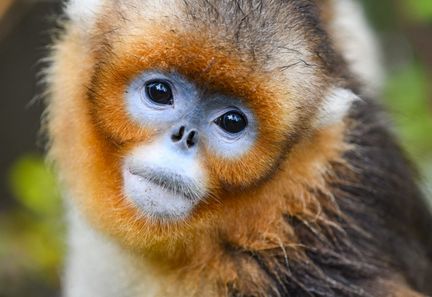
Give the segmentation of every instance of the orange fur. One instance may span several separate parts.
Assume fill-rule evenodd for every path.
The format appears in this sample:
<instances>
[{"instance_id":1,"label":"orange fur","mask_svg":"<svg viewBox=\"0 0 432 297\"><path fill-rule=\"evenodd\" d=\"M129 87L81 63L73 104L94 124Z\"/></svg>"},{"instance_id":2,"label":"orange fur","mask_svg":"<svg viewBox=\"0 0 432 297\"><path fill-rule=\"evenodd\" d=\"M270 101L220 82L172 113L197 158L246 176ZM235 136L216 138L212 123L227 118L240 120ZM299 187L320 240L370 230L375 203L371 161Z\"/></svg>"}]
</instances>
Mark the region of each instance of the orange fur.
<instances>
[{"instance_id":1,"label":"orange fur","mask_svg":"<svg viewBox=\"0 0 432 297\"><path fill-rule=\"evenodd\" d=\"M191 229L197 230L208 229L207 217L215 217L219 210L232 209L245 215L245 210L240 201L247 201L242 193L235 190L233 195L223 190L223 185L229 185L241 189L259 180L284 153L286 139L297 129L300 115L296 110L299 99L295 99L285 92L285 87L275 85L274 73L259 73L257 69L236 59L228 50L216 49L194 36L184 37L167 33L165 41L170 38L169 47L162 44L146 45L146 41L136 40L115 45L115 54L110 62L98 69L93 79L74 68L84 61L90 66L96 57L79 55L81 49L76 48L76 37L72 33L60 44L57 54L56 60L66 64L57 66L52 77L57 79L68 78L68 84L77 88L73 90L56 89L55 86L63 86L63 83L54 81L53 98L65 97L72 99L52 102L50 113L52 117L50 128L54 141L52 153L65 177L65 181L76 194L79 204L96 225L111 234L122 237L125 244L139 250L150 246L156 250L170 241L169 248L175 241L172 236L191 238ZM174 68L187 77L213 89L247 99L247 103L255 111L260 123L258 142L246 156L232 161L222 160L205 151L203 158L212 178L214 192L207 202L201 205L190 222L169 226L154 224L141 217L134 208L127 204L121 193L120 163L124 154L138 144L152 140L152 130L138 126L127 118L122 99L127 85L141 70L155 68L168 70ZM291 178L298 176L310 180L307 171L315 172L315 168L308 167L293 156L291 163L296 162L305 172L293 173ZM86 87L92 83L95 97L89 99ZM295 197L299 186L292 182L293 193L287 195ZM279 204L284 202L278 200L278 192L272 198ZM307 133L308 125L306 118L302 125ZM260 197L259 193L245 193L249 196ZM257 203L254 211L261 209L262 205ZM323 152L322 148L316 148L313 153ZM285 188L287 184L283 181L279 187ZM316 108L310 106L308 115ZM290 173L296 166L290 164ZM288 205L281 205L280 212ZM229 203L240 203L237 207ZM290 201L289 206L297 205ZM220 200L225 204L222 209ZM268 217L276 217L278 213ZM103 58L109 59L109 54ZM172 250L177 250L177 244ZM210 68L209 61L213 61Z\"/></svg>"}]
</instances>

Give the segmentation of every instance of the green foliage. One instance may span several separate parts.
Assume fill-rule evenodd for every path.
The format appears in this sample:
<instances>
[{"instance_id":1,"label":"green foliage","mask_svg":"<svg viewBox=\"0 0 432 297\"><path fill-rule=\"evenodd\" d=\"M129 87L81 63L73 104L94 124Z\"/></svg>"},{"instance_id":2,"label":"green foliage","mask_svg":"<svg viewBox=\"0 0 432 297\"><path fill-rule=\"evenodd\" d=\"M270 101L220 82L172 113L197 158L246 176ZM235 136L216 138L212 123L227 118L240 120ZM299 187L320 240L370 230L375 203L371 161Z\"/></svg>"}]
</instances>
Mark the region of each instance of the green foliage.
<instances>
[{"instance_id":1,"label":"green foliage","mask_svg":"<svg viewBox=\"0 0 432 297\"><path fill-rule=\"evenodd\" d=\"M409 13L409 16L413 18L414 19L424 21L432 21L432 1L430 0L404 0L406 8Z\"/></svg>"},{"instance_id":2,"label":"green foliage","mask_svg":"<svg viewBox=\"0 0 432 297\"><path fill-rule=\"evenodd\" d=\"M58 190L57 189L55 179L52 173L45 165L44 161L40 156L34 155L25 155L15 163L11 169L10 174L10 187L14 195L26 208L34 213L42 216L51 215L57 213L59 208Z\"/></svg>"},{"instance_id":3,"label":"green foliage","mask_svg":"<svg viewBox=\"0 0 432 297\"><path fill-rule=\"evenodd\" d=\"M424 68L420 64L413 62L391 75L388 82L386 94L387 105L393 113L398 132L402 139L405 146L412 156L419 162L432 159L432 123L431 108L428 104L428 78Z\"/></svg>"},{"instance_id":4,"label":"green foliage","mask_svg":"<svg viewBox=\"0 0 432 297\"><path fill-rule=\"evenodd\" d=\"M393 31L395 28L395 16L396 16L394 3L390 0L378 0L379 4L377 6L377 0L362 0L365 7L370 20L376 28L381 30L388 31Z\"/></svg>"},{"instance_id":5,"label":"green foliage","mask_svg":"<svg viewBox=\"0 0 432 297\"><path fill-rule=\"evenodd\" d=\"M48 286L55 286L58 281L59 269L63 254L64 230L61 215L61 204L54 176L45 164L41 156L31 154L22 157L11 167L9 178L10 188L16 198L18 205L11 211L0 216L0 232L2 240L0 242L0 261L2 265L0 273L0 286L5 285L1 282L8 282L17 279L37 278Z\"/></svg>"}]
</instances>

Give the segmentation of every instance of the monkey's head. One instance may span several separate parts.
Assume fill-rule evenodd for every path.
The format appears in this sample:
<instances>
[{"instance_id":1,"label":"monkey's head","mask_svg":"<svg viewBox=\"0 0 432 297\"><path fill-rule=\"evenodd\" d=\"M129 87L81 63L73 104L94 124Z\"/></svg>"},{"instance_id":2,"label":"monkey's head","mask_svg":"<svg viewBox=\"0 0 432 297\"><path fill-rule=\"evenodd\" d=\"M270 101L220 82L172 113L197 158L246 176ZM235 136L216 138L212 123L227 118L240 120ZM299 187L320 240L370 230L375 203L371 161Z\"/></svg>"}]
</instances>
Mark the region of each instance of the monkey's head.
<instances>
[{"instance_id":1,"label":"monkey's head","mask_svg":"<svg viewBox=\"0 0 432 297\"><path fill-rule=\"evenodd\" d=\"M120 1L72 1L68 9L71 20L66 26L66 33L56 48L51 76L53 98L49 106L50 133L53 139L52 152L68 190L78 206L96 226L135 248L159 245L175 238L187 237L188 232L215 229L245 212L259 214L251 211L254 205L273 207L271 199L257 193L276 176L296 145L316 132L341 122L356 95L345 88L343 67L325 31L319 7L312 1L180 1L175 0L153 1L142 0Z\"/></svg>"}]
</instances>

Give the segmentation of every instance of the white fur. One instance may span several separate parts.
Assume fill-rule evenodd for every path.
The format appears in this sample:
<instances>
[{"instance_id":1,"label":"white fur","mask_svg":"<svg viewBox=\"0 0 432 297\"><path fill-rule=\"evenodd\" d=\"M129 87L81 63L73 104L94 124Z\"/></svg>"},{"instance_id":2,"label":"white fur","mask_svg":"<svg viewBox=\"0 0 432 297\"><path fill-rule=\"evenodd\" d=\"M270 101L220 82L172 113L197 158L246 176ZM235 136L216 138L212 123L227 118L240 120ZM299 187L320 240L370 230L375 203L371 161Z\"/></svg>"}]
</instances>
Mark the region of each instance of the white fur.
<instances>
[{"instance_id":1,"label":"white fur","mask_svg":"<svg viewBox=\"0 0 432 297\"><path fill-rule=\"evenodd\" d=\"M153 218L156 220L175 220L184 218L188 216L196 202L188 200L180 195L169 192L171 191L166 190L159 186L155 185L143 178L136 175L131 174L129 170L125 169L123 172L124 186L124 193L145 216L149 218Z\"/></svg>"},{"instance_id":2,"label":"white fur","mask_svg":"<svg viewBox=\"0 0 432 297\"><path fill-rule=\"evenodd\" d=\"M71 19L73 21L77 24L83 29L87 30L90 29L93 25L101 8L102 8L104 0L70 0L67 6L66 10L68 15Z\"/></svg>"},{"instance_id":3,"label":"white fur","mask_svg":"<svg viewBox=\"0 0 432 297\"><path fill-rule=\"evenodd\" d=\"M69 245L64 282L63 283L64 297L135 297L139 296L144 297L152 297L156 296L158 281L154 277L144 261L131 253L123 249L110 239L101 234L88 225L85 220L71 204L69 207Z\"/></svg>"},{"instance_id":4,"label":"white fur","mask_svg":"<svg viewBox=\"0 0 432 297\"><path fill-rule=\"evenodd\" d=\"M348 113L351 107L353 102L361 99L350 90L342 88L332 88L329 92L325 99L324 104L321 109L320 113L317 119L316 124L317 128L328 126L342 121Z\"/></svg>"},{"instance_id":5,"label":"white fur","mask_svg":"<svg viewBox=\"0 0 432 297\"><path fill-rule=\"evenodd\" d=\"M330 32L335 42L337 47L342 53L348 63L351 70L360 79L363 84L362 92L368 96L373 96L378 95L382 86L384 78L384 73L379 45L373 33L368 24L362 7L357 0L332 0L334 13L334 17L330 26Z\"/></svg>"}]
</instances>

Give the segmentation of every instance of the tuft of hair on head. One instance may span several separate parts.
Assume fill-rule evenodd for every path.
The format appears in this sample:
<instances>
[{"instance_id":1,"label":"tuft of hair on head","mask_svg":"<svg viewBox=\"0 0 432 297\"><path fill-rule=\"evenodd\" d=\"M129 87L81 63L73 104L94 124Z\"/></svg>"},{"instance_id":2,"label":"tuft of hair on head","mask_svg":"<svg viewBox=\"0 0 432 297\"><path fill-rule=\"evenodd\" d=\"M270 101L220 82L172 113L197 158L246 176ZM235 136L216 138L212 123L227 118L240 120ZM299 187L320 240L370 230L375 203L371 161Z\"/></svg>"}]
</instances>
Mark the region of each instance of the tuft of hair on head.
<instances>
[{"instance_id":1,"label":"tuft of hair on head","mask_svg":"<svg viewBox=\"0 0 432 297\"><path fill-rule=\"evenodd\" d=\"M67 3L66 10L67 14L71 20L83 30L87 30L91 28L94 24L97 16L99 12L105 1L103 0L71 0Z\"/></svg>"},{"instance_id":2,"label":"tuft of hair on head","mask_svg":"<svg viewBox=\"0 0 432 297\"><path fill-rule=\"evenodd\" d=\"M333 125L338 123L342 121L348 114L351 107L354 102L361 99L351 90L339 87L332 87L328 92L324 100L324 103L321 109L315 122L315 127L320 128Z\"/></svg>"}]
</instances>

